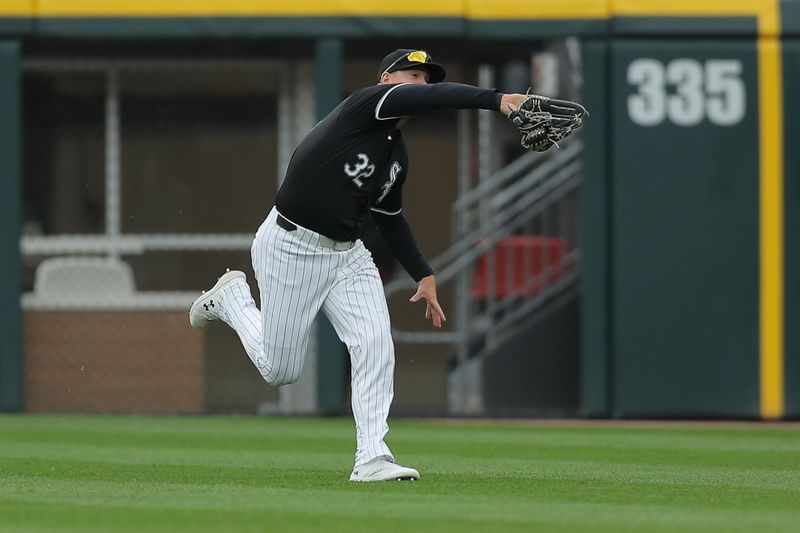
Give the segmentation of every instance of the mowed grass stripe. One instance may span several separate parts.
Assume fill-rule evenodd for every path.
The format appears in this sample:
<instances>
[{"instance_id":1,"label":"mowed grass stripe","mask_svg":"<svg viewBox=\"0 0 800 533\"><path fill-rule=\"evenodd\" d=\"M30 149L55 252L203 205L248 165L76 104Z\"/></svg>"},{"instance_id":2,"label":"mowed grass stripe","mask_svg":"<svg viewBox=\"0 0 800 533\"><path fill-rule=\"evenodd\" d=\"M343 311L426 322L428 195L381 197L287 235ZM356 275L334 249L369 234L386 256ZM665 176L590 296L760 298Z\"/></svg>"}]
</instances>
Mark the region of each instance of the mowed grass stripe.
<instances>
[{"instance_id":1,"label":"mowed grass stripe","mask_svg":"<svg viewBox=\"0 0 800 533\"><path fill-rule=\"evenodd\" d=\"M654 462L641 459L637 462L602 460L602 467L592 467L597 461L558 460L545 458L523 459L495 459L488 465L485 461L462 457L443 457L425 454L412 454L407 457L430 474L452 475L453 471L465 476L510 477L514 479L540 481L545 479L614 482L624 479L628 483L675 485L739 486L772 490L781 489L798 490L798 472L794 469L756 469L749 467L738 469L705 465L701 470L693 465ZM273 470L326 467L342 476L350 472L343 453L300 453L281 450L254 452L230 451L210 453L205 450L187 449L178 454L172 449L75 445L27 443L23 446L0 442L0 469L10 474L18 464L34 465L39 461L48 461L53 469L57 463L86 463L80 472L92 471L95 463L106 463L110 465L130 465L193 466L199 468L258 469L261 473Z\"/></svg>"},{"instance_id":2,"label":"mowed grass stripe","mask_svg":"<svg viewBox=\"0 0 800 533\"><path fill-rule=\"evenodd\" d=\"M500 524L486 520L473 521L462 519L422 519L412 516L372 516L357 520L325 514L303 513L300 520L296 511L287 511L280 509L269 509L269 513L253 510L215 511L184 509L165 511L157 509L110 509L91 506L76 507L71 505L19 506L7 510L0 501L0 514L7 513L22 517L8 522L10 528L28 531L57 531L104 532L109 531L108 522L113 520L116 524L112 530L117 532L164 531L174 532L223 531L248 532L285 531L294 533L315 532L353 532L358 533L424 531L444 531L451 532L480 531L527 532L533 527L530 522L518 523L505 521ZM34 526L24 516L34 511L38 517ZM77 526L64 526L64 515L69 516L70 523ZM549 528L553 530L569 531L563 528ZM41 527L40 523L48 523L49 527ZM598 529L590 529L586 531L602 531Z\"/></svg>"},{"instance_id":3,"label":"mowed grass stripe","mask_svg":"<svg viewBox=\"0 0 800 533\"><path fill-rule=\"evenodd\" d=\"M625 448L706 449L712 451L779 451L800 452L800 428L763 429L756 427L702 427L690 428L633 426L621 427L590 425L576 428L573 423L561 428L552 424L532 425L465 424L406 421L393 421L390 438L410 444L436 445L487 444L555 446ZM143 442L156 437L165 445L175 439L182 446L192 437L204 437L199 445L247 446L253 443L303 438L302 445L311 446L318 440L326 444L332 439L352 444L354 432L352 422L340 419L227 417L95 417L11 416L0 418L0 427L10 430L16 429L19 435L32 434L36 439L55 440L73 439L78 443L84 434L93 440L97 434L106 434L105 440L111 442L135 439ZM32 426L30 419L40 421ZM82 420L79 425L72 422L76 419Z\"/></svg>"},{"instance_id":4,"label":"mowed grass stripe","mask_svg":"<svg viewBox=\"0 0 800 533\"><path fill-rule=\"evenodd\" d=\"M800 493L796 483L796 475L786 472L779 478L756 480L746 474L721 476L707 471L687 476L662 470L631 473L632 469L617 469L613 472L577 469L567 472L565 467L551 464L552 470L512 471L500 468L490 472L470 472L429 469L425 477L426 481L452 486L459 495L483 497L488 488L495 497L516 499L521 495L543 501L575 500L613 503L619 501L658 504L665 500L691 507L705 507L707 494L713 493L721 508L781 509L784 501L798 500ZM348 470L248 467L225 467L201 465L160 465L156 464L124 465L78 461L50 460L44 469L39 462L21 462L11 463L1 460L0 467L6 477L20 479L69 480L80 482L95 482L111 479L129 482L147 482L191 485L195 484L276 487L283 489L302 488L333 488L338 491ZM303 472L314 472L313 476L305 477ZM605 493L603 488L614 488L613 492ZM435 494L446 494L433 487ZM350 486L349 490L361 490Z\"/></svg>"},{"instance_id":5,"label":"mowed grass stripe","mask_svg":"<svg viewBox=\"0 0 800 533\"><path fill-rule=\"evenodd\" d=\"M762 517L739 508L709 508L707 504L687 508L665 494L659 501L644 503L635 499L627 503L555 498L563 495L561 490L544 499L531 494L510 497L490 492L472 496L432 493L404 484L384 484L379 487L356 485L344 492L333 489L300 489L249 487L227 488L224 499L216 484L197 483L193 486L169 483L128 481L108 482L51 480L47 483L51 493L42 503L116 510L128 508L190 510L214 515L219 512L262 511L267 518L274 511L365 520L376 518L413 516L420 520L429 518L473 522L537 524L542 522L579 525L601 523L617 526L657 524L687 526L696 522L732 527L761 525L779 527L796 526L800 511L785 510ZM41 501L36 485L22 483L14 494L1 497L7 502L30 503ZM319 483L319 472L296 472L295 479L311 478L306 483ZM548 492L555 487L549 486L542 489ZM571 495L570 487L563 487Z\"/></svg>"},{"instance_id":6,"label":"mowed grass stripe","mask_svg":"<svg viewBox=\"0 0 800 533\"><path fill-rule=\"evenodd\" d=\"M390 442L402 456L419 455L439 456L444 460L455 456L461 461L475 459L562 460L622 464L696 465L725 468L732 463L741 463L749 469L782 470L800 468L800 445L797 434L788 433L759 439L752 436L752 431L713 439L706 435L699 435L693 444L691 436L681 435L676 438L662 430L634 428L635 434L599 435L593 439L591 435L568 433L544 436L530 428L528 438L509 439L502 433L489 442L486 438L496 429L492 427L472 428L472 432L484 432L480 439L471 440L467 435L454 435L451 441L435 438L423 439L419 429L400 424L390 434ZM309 419L296 420L293 425L273 424L271 419L262 420L262 435L239 436L218 432L184 434L179 431L139 434L132 430L108 433L76 429L53 432L46 429L28 429L6 430L0 440L0 451L7 447L10 451L51 444L56 448L76 450L83 446L113 450L120 448L159 449L165 454L180 450L182 455L172 454L176 459L189 452L239 452L256 456L263 452L316 453L352 455L354 436L347 431L331 432L328 439L295 434L295 429L305 430L317 422ZM439 430L434 426L426 425L423 430L434 435Z\"/></svg>"},{"instance_id":7,"label":"mowed grass stripe","mask_svg":"<svg viewBox=\"0 0 800 533\"><path fill-rule=\"evenodd\" d=\"M719 426L704 426L695 424L687 426L657 425L651 423L640 425L587 424L583 426L568 422L561 426L554 423L485 423L394 420L391 427L403 428L403 438L408 440L447 441L466 439L472 442L495 442L499 436L507 443L536 440L544 444L555 439L562 441L567 438L574 445L583 444L593 447L605 441L627 446L645 445L654 438L666 439L673 445L739 446L743 443L763 445L786 445L800 451L800 425L784 426L763 425ZM251 436L261 438L287 433L312 440L336 437L351 437L354 430L352 420L339 418L271 418L232 416L226 417L162 416L0 415L0 428L11 430L44 430L53 434L60 432L85 432L124 435L172 434L213 436L222 433L226 436Z\"/></svg>"},{"instance_id":8,"label":"mowed grass stripe","mask_svg":"<svg viewBox=\"0 0 800 533\"><path fill-rule=\"evenodd\" d=\"M22 529L119 530L146 528L181 530L215 529L214 524L245 531L282 526L288 530L365 531L399 531L528 530L532 527L569 531L674 530L795 530L800 520L800 485L797 474L800 431L792 428L659 428L533 425L480 425L401 421L393 423L391 443L402 460L420 468L424 479L416 483L351 484L346 481L352 458L352 421L343 419L307 419L139 417L10 417L0 417L0 528Z\"/></svg>"},{"instance_id":9,"label":"mowed grass stripe","mask_svg":"<svg viewBox=\"0 0 800 533\"><path fill-rule=\"evenodd\" d=\"M799 513L788 511L754 514L741 509L697 508L687 509L667 501L659 504L586 502L499 498L491 493L473 497L415 494L411 488L376 490L360 486L350 494L325 490L304 490L249 488L228 492L229 499L223 498L216 488L201 485L188 489L167 484L157 486L126 483L91 483L91 488L56 482L50 485L53 492L45 501L25 499L24 490L0 503L0 509L18 509L39 503L45 512L53 507L78 517L74 524L81 525L81 514L106 514L122 525L130 520L137 521L140 512L162 517L161 526L182 525L187 512L194 516L205 517L198 525L220 522L235 525L248 515L272 528L282 525L293 531L296 525L320 518L324 523L348 525L340 530L347 531L368 523L372 528L381 523L408 526L397 530L416 531L444 530L448 531L481 530L515 530L519 526L554 526L583 530L656 530L660 529L697 530L708 528L731 530L746 530L762 526L790 531L797 523Z\"/></svg>"}]
</instances>

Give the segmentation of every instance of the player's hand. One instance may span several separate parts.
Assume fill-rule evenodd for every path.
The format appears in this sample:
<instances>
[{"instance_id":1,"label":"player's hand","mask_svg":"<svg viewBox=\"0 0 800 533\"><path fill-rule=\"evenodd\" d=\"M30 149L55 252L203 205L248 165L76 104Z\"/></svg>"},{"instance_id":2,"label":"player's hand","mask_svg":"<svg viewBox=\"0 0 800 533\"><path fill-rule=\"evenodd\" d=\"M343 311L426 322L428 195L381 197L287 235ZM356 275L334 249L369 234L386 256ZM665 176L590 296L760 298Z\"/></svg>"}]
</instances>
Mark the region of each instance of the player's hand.
<instances>
[{"instance_id":1,"label":"player's hand","mask_svg":"<svg viewBox=\"0 0 800 533\"><path fill-rule=\"evenodd\" d=\"M509 93L505 94L501 97L500 112L507 116L515 109L521 105L527 98L528 96L524 94L516 93Z\"/></svg>"},{"instance_id":2,"label":"player's hand","mask_svg":"<svg viewBox=\"0 0 800 533\"><path fill-rule=\"evenodd\" d=\"M446 319L437 299L435 275L431 275L421 279L417 292L410 298L410 302L416 302L422 299L426 300L426 306L425 319L431 319L434 327L441 328L442 324Z\"/></svg>"}]
</instances>

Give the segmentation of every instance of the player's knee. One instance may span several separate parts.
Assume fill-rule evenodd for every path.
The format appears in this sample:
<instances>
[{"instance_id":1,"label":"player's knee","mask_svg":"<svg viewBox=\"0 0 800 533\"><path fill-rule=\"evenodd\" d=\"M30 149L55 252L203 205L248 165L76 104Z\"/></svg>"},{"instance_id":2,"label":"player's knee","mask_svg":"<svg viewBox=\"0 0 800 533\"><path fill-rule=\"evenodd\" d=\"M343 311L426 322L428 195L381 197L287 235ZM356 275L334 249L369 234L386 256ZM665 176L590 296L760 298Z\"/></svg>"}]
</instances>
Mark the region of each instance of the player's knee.
<instances>
[{"instance_id":1,"label":"player's knee","mask_svg":"<svg viewBox=\"0 0 800 533\"><path fill-rule=\"evenodd\" d=\"M300 376L300 372L284 371L285 372L276 371L270 373L262 374L262 376L269 385L278 386L287 385L296 382Z\"/></svg>"},{"instance_id":2,"label":"player's knee","mask_svg":"<svg viewBox=\"0 0 800 533\"><path fill-rule=\"evenodd\" d=\"M306 344L298 345L286 345L266 339L265 339L263 355L265 359L269 361L270 365L262 365L258 367L262 378L269 384L275 386L287 385L296 382L300 377L303 367Z\"/></svg>"},{"instance_id":3,"label":"player's knee","mask_svg":"<svg viewBox=\"0 0 800 533\"><path fill-rule=\"evenodd\" d=\"M292 357L281 357L275 358L277 363L269 368L262 368L261 374L264 380L271 385L276 386L286 385L296 382L300 377L302 369L302 358Z\"/></svg>"}]
</instances>

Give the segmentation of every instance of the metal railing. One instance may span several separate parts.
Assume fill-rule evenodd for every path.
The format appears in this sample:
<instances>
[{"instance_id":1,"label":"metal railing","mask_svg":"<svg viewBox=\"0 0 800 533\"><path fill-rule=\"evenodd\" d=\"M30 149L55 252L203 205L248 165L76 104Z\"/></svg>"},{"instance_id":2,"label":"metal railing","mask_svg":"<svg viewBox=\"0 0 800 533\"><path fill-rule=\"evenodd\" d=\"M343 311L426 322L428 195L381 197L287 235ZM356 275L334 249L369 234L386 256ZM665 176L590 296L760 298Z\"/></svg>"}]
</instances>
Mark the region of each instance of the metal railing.
<instances>
[{"instance_id":1,"label":"metal railing","mask_svg":"<svg viewBox=\"0 0 800 533\"><path fill-rule=\"evenodd\" d=\"M122 221L148 217L151 199L143 189L130 186L140 180L142 168L124 164L125 155L132 160L131 144L148 142L158 147L159 135L143 140L144 135L130 133L125 137L124 99L155 98L170 103L193 97L202 103L204 98L222 97L234 112L237 104L255 98L277 98L278 169L282 172L288 162L297 136L313 125L312 117L301 116L292 109L299 98L293 93L307 92L311 84L306 78L293 72L292 62L241 59L131 58L25 58L22 68L29 80L45 80L28 91L27 98L41 107L40 101L51 102L36 94L40 85L54 91L61 98L26 124L28 141L44 159L56 159L52 153L76 132L88 136L87 148L75 157L87 159L70 160L71 166L85 165L92 170L94 161L102 162L102 178L94 186L102 186L103 193L98 195L103 213L102 225L96 233L67 233L55 223L45 230L48 224L42 220L33 220L32 230L21 235L20 248L31 270L43 259L58 257L98 256L126 260L159 252L247 252L251 245L254 233L176 233L143 233L126 231ZM202 285L191 291L170 290L138 291L118 297L111 305L158 309L185 309L191 302ZM170 115L170 107L158 119L181 135L192 130L191 115ZM25 309L63 305L46 294L35 294L32 290L23 294L22 303ZM25 176L33 182L58 183L64 180L64 164L56 162L44 177ZM187 178L167 168L159 171L166 174L164 189L181 187ZM79 308L107 304L93 297L77 295L70 304ZM86 208L68 203L78 201L70 197L58 199L59 204L68 205L73 218L86 212ZM176 204L171 213L164 211L159 215L173 222L181 218L184 206ZM52 190L36 189L36 202L45 203L40 198L57 197ZM173 168L187 161L185 153L172 156ZM231 83L227 87L215 83L221 71ZM57 125L75 123L72 130L59 133ZM253 125L254 134L263 133L269 125ZM96 141L85 132L100 127ZM102 113L97 125L92 122L92 113ZM193 179L201 184L213 178L205 176ZM185 83L186 76L200 81L195 85ZM137 118L129 109L127 117L130 122ZM151 131L157 131L158 124L147 124ZM85 103L81 106L69 106L74 101ZM157 75L158 84L149 80ZM269 112L263 111L264 122Z\"/></svg>"},{"instance_id":2,"label":"metal railing","mask_svg":"<svg viewBox=\"0 0 800 533\"><path fill-rule=\"evenodd\" d=\"M524 155L456 200L452 207L453 238L450 247L432 261L439 289L453 282L455 299L455 320L448 323L448 331L393 331L394 340L407 343L446 343L455 346L458 364L492 349L513 331L518 322L577 279L580 251L577 244L577 195L582 173L582 142L577 138L563 144L562 149ZM385 289L388 298L402 290L412 290L417 286L413 280L404 277L388 283Z\"/></svg>"}]
</instances>

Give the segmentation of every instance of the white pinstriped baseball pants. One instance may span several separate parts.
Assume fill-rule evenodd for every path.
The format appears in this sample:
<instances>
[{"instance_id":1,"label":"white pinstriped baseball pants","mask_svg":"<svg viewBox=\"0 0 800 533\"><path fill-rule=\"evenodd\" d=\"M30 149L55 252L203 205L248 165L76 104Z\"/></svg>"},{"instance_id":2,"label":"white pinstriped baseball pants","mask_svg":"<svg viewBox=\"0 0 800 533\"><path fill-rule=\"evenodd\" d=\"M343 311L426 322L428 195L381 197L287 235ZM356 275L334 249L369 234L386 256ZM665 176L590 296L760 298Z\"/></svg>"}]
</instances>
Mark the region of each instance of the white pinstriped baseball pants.
<instances>
[{"instance_id":1,"label":"white pinstriped baseball pants","mask_svg":"<svg viewBox=\"0 0 800 533\"><path fill-rule=\"evenodd\" d=\"M356 425L356 466L378 456L394 457L384 440L388 430L387 418L393 397L394 353L388 309L381 280L370 253L359 239L351 249L339 251L318 244L319 234L301 227L291 233L276 225L277 210L273 208L256 234L251 250L253 265L260 291L260 311L252 299L249 287L244 282L235 284L223 293L226 321L237 333L249 357L267 382L277 386L291 383L300 378L308 342L308 330L317 313L322 309L349 350L351 363L352 408Z\"/></svg>"}]
</instances>

